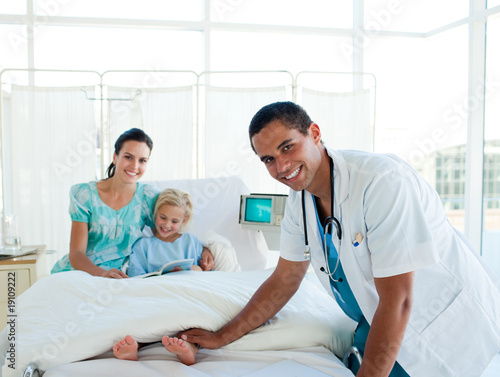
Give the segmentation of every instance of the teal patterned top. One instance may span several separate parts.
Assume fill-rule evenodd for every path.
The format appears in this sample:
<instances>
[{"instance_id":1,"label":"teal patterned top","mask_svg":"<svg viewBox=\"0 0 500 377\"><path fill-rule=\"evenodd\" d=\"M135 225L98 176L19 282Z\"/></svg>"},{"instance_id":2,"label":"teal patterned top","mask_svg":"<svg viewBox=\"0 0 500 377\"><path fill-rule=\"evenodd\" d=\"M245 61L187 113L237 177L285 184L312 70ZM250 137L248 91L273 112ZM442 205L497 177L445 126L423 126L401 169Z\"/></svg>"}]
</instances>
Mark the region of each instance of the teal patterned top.
<instances>
[{"instance_id":1,"label":"teal patterned top","mask_svg":"<svg viewBox=\"0 0 500 377\"><path fill-rule=\"evenodd\" d=\"M142 231L145 225L154 228L153 213L154 205L158 194L148 185L137 183L136 191L132 199L128 204L117 211L111 208L100 199L95 181L74 185L70 191L70 204L69 211L72 221L88 223L88 241L86 254L94 264L105 269L120 268L125 260L131 254L131 247L137 239L143 236ZM58 261L50 272L54 273L73 269L69 262L69 254Z\"/></svg>"}]
</instances>

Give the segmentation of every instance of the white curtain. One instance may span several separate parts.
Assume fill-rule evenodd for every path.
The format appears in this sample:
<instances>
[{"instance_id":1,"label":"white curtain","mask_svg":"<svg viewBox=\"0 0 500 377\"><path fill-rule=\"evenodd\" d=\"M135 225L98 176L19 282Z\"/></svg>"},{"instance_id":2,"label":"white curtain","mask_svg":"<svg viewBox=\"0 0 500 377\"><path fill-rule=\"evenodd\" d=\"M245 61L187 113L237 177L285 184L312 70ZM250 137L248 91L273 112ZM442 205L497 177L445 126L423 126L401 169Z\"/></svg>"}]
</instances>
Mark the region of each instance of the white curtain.
<instances>
[{"instance_id":1,"label":"white curtain","mask_svg":"<svg viewBox=\"0 0 500 377\"><path fill-rule=\"evenodd\" d=\"M194 95L195 91L193 85L184 87L148 89L107 87L109 123L109 145L104 156L106 169L111 161L116 139L125 131L133 127L141 128L152 138L154 145L153 150L144 179L149 180L179 179L194 178L195 167L195 160Z\"/></svg>"},{"instance_id":2,"label":"white curtain","mask_svg":"<svg viewBox=\"0 0 500 377\"><path fill-rule=\"evenodd\" d=\"M22 245L32 245L45 244L48 249L55 249L61 257L69 251L69 244L71 221L68 213L70 188L73 184L96 179L96 144L97 130L94 114L94 106L100 106L95 102L86 98L85 90L93 93L94 88L60 88L26 87L13 85L10 100L9 117L4 120L4 147L5 169L4 176L6 183L6 212L15 213L19 218Z\"/></svg>"},{"instance_id":3,"label":"white curtain","mask_svg":"<svg viewBox=\"0 0 500 377\"><path fill-rule=\"evenodd\" d=\"M4 126L2 152L4 167L6 213L13 213L19 216L23 244L46 244L48 248L58 250L59 257L68 252L71 222L68 215L69 191L71 185L101 178L101 165L106 169L111 160L115 140L124 131L133 127L141 128L153 138L154 146L144 181L197 178L197 168L201 177L213 178L239 175L252 192L271 193L288 193L288 188L271 178L263 164L251 149L248 137L248 127L252 117L261 107L273 102L290 100L290 86L242 88L224 88L212 86L202 86L197 90L196 85L171 88L132 88L104 87L104 102L94 95L96 87L43 88L12 85L10 97L4 100L3 122ZM335 148L372 149L371 121L373 114L369 90L349 93L328 93L301 87L301 103L313 120L320 125L325 142ZM104 135L101 139L101 120ZM104 163L99 160L102 154Z\"/></svg>"},{"instance_id":4,"label":"white curtain","mask_svg":"<svg viewBox=\"0 0 500 377\"><path fill-rule=\"evenodd\" d=\"M373 143L373 139L371 119L373 114L373 108L370 104L370 90L365 90L343 93L331 93L302 88L302 105L314 123L319 124L322 134L322 139L327 145L336 149L353 149L367 151L372 151Z\"/></svg>"},{"instance_id":5,"label":"white curtain","mask_svg":"<svg viewBox=\"0 0 500 377\"><path fill-rule=\"evenodd\" d=\"M248 127L252 118L261 107L273 102L286 100L286 86L270 88L228 88L206 87L205 120L203 129L204 139L203 145L204 149L203 158L206 177L214 177L238 175L243 179L252 192L269 193L287 193L288 189L270 177L265 167L252 150L250 144L248 134Z\"/></svg>"}]
</instances>

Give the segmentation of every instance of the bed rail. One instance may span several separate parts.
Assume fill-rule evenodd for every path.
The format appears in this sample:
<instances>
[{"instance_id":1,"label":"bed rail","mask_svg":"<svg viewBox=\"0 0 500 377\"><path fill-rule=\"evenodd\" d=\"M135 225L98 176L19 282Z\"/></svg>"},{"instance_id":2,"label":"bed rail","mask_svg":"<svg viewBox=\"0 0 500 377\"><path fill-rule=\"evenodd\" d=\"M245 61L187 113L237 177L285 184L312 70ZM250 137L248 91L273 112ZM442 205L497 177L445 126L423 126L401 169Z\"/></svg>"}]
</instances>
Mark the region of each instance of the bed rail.
<instances>
[{"instance_id":1,"label":"bed rail","mask_svg":"<svg viewBox=\"0 0 500 377\"><path fill-rule=\"evenodd\" d=\"M357 367L358 369L362 362L362 357L360 352L358 348L354 346L350 346L344 354L343 358L343 362L345 366L351 370L352 365L351 359L352 361L351 356L355 356L354 357L357 362Z\"/></svg>"},{"instance_id":2,"label":"bed rail","mask_svg":"<svg viewBox=\"0 0 500 377\"><path fill-rule=\"evenodd\" d=\"M29 363L24 372L23 377L40 377L40 374L38 368L35 363Z\"/></svg>"}]
</instances>

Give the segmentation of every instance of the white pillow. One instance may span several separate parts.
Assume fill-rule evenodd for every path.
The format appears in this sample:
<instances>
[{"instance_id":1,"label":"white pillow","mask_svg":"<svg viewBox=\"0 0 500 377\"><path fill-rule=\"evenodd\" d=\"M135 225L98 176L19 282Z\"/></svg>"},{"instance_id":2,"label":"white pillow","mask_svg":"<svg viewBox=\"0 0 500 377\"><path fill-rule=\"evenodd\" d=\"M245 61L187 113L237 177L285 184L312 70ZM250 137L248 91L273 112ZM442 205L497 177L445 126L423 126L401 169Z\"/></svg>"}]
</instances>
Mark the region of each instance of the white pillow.
<instances>
[{"instance_id":1,"label":"white pillow","mask_svg":"<svg viewBox=\"0 0 500 377\"><path fill-rule=\"evenodd\" d=\"M208 231L202 236L201 240L202 244L210 250L214 258L214 270L218 271L237 272L242 271L236 255L236 251L229 240L213 231Z\"/></svg>"}]
</instances>

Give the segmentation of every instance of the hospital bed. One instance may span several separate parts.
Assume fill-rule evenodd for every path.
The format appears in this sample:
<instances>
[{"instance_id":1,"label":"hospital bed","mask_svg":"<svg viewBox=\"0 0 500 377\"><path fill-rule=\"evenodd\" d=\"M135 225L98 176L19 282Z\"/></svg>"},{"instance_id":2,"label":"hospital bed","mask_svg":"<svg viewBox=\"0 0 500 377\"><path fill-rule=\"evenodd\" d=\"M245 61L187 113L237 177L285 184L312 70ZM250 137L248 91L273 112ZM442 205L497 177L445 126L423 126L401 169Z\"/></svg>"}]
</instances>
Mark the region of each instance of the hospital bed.
<instances>
[{"instance_id":1,"label":"hospital bed","mask_svg":"<svg viewBox=\"0 0 500 377\"><path fill-rule=\"evenodd\" d=\"M0 334L1 376L34 376L44 373L44 377L75 376L193 376L288 376L292 375L323 376L353 376L343 363L343 357L354 351L351 347L355 323L345 315L335 302L311 279L305 279L296 295L275 317L235 342L216 350L200 349L195 364L189 367L181 363L158 342L163 335L175 336L179 331L194 327L217 330L240 311L263 281L271 274L272 269L266 269L269 250L261 232L243 229L238 222L240 195L250 194L247 188L237 176L226 178L149 182L158 190L168 187L182 188L192 194L195 207L193 225L189 231L198 236L214 253L216 271L210 272L183 271L152 278L116 280L94 277L79 271L59 273L41 279L16 300L15 352L7 336L8 327ZM128 334L147 345L139 350L139 362L115 359L111 351L113 344Z\"/></svg>"}]
</instances>

